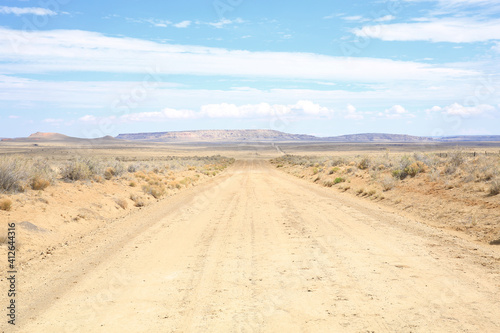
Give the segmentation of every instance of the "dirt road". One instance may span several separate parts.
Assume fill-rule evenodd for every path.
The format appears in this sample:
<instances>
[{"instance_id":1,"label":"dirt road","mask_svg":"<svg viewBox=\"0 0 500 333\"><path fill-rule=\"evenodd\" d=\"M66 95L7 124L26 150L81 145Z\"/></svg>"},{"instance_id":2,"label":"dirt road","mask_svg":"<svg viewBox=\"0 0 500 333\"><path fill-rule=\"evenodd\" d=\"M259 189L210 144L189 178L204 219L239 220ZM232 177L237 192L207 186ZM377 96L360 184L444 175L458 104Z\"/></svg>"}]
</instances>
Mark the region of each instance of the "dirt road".
<instances>
[{"instance_id":1,"label":"dirt road","mask_svg":"<svg viewBox=\"0 0 500 333\"><path fill-rule=\"evenodd\" d=\"M237 161L235 165L210 182L188 190L104 227L99 231L56 253L41 264L26 267L20 288L19 331L28 332L500 332L500 256L496 249L466 241L369 202L318 186L277 171L264 161Z\"/></svg>"}]
</instances>

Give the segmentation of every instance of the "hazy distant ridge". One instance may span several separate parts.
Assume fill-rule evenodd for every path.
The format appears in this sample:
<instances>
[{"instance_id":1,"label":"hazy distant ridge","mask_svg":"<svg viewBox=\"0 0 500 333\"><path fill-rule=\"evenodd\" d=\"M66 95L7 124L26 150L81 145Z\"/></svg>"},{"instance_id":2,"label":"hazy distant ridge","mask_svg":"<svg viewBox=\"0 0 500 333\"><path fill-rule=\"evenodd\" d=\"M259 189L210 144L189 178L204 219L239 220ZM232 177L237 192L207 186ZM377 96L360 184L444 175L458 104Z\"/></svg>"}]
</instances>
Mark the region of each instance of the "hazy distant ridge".
<instances>
[{"instance_id":1,"label":"hazy distant ridge","mask_svg":"<svg viewBox=\"0 0 500 333\"><path fill-rule=\"evenodd\" d=\"M147 141L156 142L234 142L245 141L249 142L256 141L292 141L351 142L421 142L436 141L435 139L427 137L420 137L407 135L371 133L346 135L331 137L318 137L310 135L298 134L291 134L273 130L199 130L195 131L184 131L166 132L121 134L116 137L117 139Z\"/></svg>"}]
</instances>

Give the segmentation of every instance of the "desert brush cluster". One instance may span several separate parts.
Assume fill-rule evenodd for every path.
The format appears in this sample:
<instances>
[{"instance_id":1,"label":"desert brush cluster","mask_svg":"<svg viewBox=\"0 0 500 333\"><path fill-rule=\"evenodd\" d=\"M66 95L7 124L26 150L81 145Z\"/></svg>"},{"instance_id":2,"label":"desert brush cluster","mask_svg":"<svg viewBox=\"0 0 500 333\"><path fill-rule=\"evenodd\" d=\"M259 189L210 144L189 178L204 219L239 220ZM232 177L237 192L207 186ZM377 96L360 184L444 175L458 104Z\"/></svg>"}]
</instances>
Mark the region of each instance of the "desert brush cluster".
<instances>
[{"instance_id":1,"label":"desert brush cluster","mask_svg":"<svg viewBox=\"0 0 500 333\"><path fill-rule=\"evenodd\" d=\"M335 188L342 192L347 192L357 196L396 206L431 220L434 224L474 234L478 239L490 241L500 237L500 153L491 153L457 150L442 152L417 152L410 154L392 154L388 151L379 154L344 156L307 156L285 155L271 161L276 167L296 176L326 187Z\"/></svg>"},{"instance_id":2,"label":"desert brush cluster","mask_svg":"<svg viewBox=\"0 0 500 333\"><path fill-rule=\"evenodd\" d=\"M31 157L16 155L0 157L0 195L0 210L10 210L13 205L10 195L32 191L44 191L50 186L55 186L59 183L104 183L110 181L125 181L131 187L139 186L145 195L149 195L157 199L166 194L168 189L178 189L189 186L197 182L201 175L211 177L216 175L234 162L234 159L223 157L219 155L201 157L197 156L189 157L180 157L166 156L162 158L138 159L132 158L76 157L61 161L47 157ZM134 194L131 198L137 206L143 206L143 201ZM127 206L121 198L116 199L117 205L123 208Z\"/></svg>"}]
</instances>

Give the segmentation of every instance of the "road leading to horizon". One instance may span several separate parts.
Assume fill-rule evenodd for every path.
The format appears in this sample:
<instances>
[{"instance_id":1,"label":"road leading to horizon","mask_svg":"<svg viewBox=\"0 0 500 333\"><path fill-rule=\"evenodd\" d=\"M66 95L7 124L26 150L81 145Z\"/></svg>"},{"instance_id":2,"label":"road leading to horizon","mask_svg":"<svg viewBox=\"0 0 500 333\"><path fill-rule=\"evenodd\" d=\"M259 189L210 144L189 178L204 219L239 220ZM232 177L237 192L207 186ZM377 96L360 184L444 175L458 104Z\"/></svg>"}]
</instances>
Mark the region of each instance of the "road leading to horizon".
<instances>
[{"instance_id":1,"label":"road leading to horizon","mask_svg":"<svg viewBox=\"0 0 500 333\"><path fill-rule=\"evenodd\" d=\"M482 266L478 258L483 250L474 244L422 224L368 201L341 194L280 172L264 161L245 160L237 162L223 174L208 182L160 202L109 226L90 236L85 249L72 248L58 260L49 262L26 279L19 316L21 332L397 332L500 332L500 307L499 278L492 267Z\"/></svg>"}]
</instances>

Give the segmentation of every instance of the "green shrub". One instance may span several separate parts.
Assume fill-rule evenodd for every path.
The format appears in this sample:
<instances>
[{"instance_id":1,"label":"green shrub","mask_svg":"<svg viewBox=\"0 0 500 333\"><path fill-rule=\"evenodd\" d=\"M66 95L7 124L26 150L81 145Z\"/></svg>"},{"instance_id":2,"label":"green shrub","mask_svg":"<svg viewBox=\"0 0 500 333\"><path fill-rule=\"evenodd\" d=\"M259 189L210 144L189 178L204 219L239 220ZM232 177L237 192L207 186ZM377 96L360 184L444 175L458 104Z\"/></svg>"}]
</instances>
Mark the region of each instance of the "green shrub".
<instances>
[{"instance_id":1,"label":"green shrub","mask_svg":"<svg viewBox=\"0 0 500 333\"><path fill-rule=\"evenodd\" d=\"M338 167L334 167L331 169L330 170L328 174L330 175L334 173L339 171L339 168Z\"/></svg>"},{"instance_id":2,"label":"green shrub","mask_svg":"<svg viewBox=\"0 0 500 333\"><path fill-rule=\"evenodd\" d=\"M339 184L337 183L345 182L345 179L341 177L336 177L338 178L335 178L333 182L335 183L333 184Z\"/></svg>"}]
</instances>

